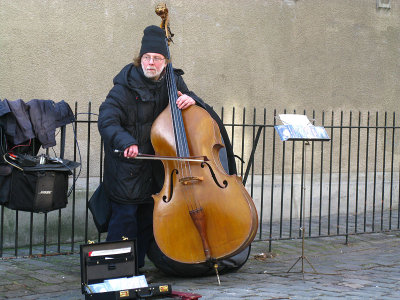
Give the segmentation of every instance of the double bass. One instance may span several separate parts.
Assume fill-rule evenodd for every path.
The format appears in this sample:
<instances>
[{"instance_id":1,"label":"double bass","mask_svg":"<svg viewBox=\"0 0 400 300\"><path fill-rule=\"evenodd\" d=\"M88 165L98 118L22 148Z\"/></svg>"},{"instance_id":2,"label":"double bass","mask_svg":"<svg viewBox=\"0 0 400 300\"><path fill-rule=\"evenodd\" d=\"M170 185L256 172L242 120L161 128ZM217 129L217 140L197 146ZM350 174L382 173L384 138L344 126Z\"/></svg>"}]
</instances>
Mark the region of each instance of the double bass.
<instances>
[{"instance_id":1,"label":"double bass","mask_svg":"<svg viewBox=\"0 0 400 300\"><path fill-rule=\"evenodd\" d=\"M187 264L195 264L207 262L215 263L222 259L227 258L239 253L252 242L256 234L258 226L258 218L256 209L252 199L243 185L241 178L236 175L228 175L225 171L219 158L219 152L223 145L218 125L205 109L194 105L182 111L177 107L176 102L178 95L172 65L170 61L166 67L166 76L169 100L169 104L154 122L151 131L151 139L156 155L182 158L193 157L204 157L204 160L189 161L185 159L167 160L162 160L165 174L164 184L160 192L153 196L154 200L153 225L154 235L157 245L166 256L175 261ZM156 13L162 17L161 27L166 31L166 44L168 50L172 35L169 27L168 10L164 3L156 6Z\"/></svg>"}]
</instances>

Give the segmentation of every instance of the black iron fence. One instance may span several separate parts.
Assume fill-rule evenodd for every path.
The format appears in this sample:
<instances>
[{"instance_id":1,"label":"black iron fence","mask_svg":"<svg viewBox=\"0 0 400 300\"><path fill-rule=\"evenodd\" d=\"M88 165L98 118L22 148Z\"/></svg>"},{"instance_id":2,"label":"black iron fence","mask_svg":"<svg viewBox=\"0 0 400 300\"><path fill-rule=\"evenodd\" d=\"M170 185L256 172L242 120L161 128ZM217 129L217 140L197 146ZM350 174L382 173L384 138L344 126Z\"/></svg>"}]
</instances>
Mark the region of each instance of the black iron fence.
<instances>
[{"instance_id":1,"label":"black iron fence","mask_svg":"<svg viewBox=\"0 0 400 300\"><path fill-rule=\"evenodd\" d=\"M218 112L225 125L236 155L238 172L255 202L260 220L256 240L267 242L270 251L274 240L300 238L300 228L304 228L307 237L343 236L346 242L350 235L396 230L400 229L400 170L399 127L395 113L346 112L286 111L232 109L228 110L222 109ZM89 103L84 113L79 113L77 103L75 109L76 122L71 126L67 126L65 136L67 143L64 150L59 147L50 150L49 155L58 156L63 150L67 159L81 162L83 168L75 170L70 182L72 190L67 208L42 214L10 210L2 206L0 213L0 257L34 255L46 255L78 251L78 245L87 240L101 240L105 237L97 233L87 206L88 199L102 179L103 165L102 142L97 130L97 117ZM331 139L328 143L317 141L308 143L298 141L282 142L273 127L279 124L280 113L305 114L317 126L324 126Z\"/></svg>"}]
</instances>

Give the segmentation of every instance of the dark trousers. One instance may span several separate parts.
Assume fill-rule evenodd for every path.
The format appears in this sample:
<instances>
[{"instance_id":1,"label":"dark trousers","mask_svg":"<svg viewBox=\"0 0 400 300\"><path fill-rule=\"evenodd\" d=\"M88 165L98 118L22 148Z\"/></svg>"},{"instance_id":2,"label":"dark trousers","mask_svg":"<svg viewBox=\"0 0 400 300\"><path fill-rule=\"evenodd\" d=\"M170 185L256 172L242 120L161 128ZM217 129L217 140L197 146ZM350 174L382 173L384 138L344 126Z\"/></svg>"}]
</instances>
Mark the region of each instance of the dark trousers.
<instances>
[{"instance_id":1,"label":"dark trousers","mask_svg":"<svg viewBox=\"0 0 400 300\"><path fill-rule=\"evenodd\" d=\"M111 201L111 207L112 213L108 228L107 241L117 241L122 240L122 237L126 237L129 239L137 239L137 245L138 267L140 268L144 266L145 255L153 238L153 229L152 225L153 221L153 204L121 204Z\"/></svg>"}]
</instances>

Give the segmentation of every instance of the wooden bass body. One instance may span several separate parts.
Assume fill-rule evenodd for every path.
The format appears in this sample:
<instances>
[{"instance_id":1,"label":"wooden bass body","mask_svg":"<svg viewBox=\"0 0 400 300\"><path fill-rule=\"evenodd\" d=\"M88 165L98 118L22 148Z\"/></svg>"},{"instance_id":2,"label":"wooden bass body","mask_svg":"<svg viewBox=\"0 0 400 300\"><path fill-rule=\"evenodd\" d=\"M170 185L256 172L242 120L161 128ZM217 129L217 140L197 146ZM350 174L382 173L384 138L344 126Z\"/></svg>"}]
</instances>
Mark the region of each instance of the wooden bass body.
<instances>
[{"instance_id":1,"label":"wooden bass body","mask_svg":"<svg viewBox=\"0 0 400 300\"><path fill-rule=\"evenodd\" d=\"M198 263L226 258L239 253L253 241L258 227L258 218L256 209L252 199L243 185L240 177L235 175L228 175L223 168L219 159L219 151L223 146L218 125L206 111L200 107L194 105L182 111L182 115L190 156L206 156L209 160L208 165L198 162L163 161L165 173L165 180L162 190L152 197L155 199L153 225L155 239L159 247L164 254L173 260L184 263ZM169 105L158 117L154 122L151 133L151 140L157 155L170 156L177 156L174 128Z\"/></svg>"}]
</instances>

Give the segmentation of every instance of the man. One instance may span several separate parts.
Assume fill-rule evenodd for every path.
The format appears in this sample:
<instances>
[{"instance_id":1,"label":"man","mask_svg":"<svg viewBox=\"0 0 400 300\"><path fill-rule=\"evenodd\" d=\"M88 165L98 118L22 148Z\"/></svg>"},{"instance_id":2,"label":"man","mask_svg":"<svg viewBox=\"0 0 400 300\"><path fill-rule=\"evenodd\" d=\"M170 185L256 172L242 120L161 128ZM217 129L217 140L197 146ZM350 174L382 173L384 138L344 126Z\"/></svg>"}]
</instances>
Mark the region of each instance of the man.
<instances>
[{"instance_id":1,"label":"man","mask_svg":"<svg viewBox=\"0 0 400 300\"><path fill-rule=\"evenodd\" d=\"M145 255L150 243L153 239L152 224L153 200L151 196L162 188L157 176L163 170L158 167L160 163L147 160L134 159L139 153L148 154L155 154L151 143L150 136L152 123L168 104L167 84L164 75L168 60L168 51L165 39L165 32L157 26L149 26L144 30L139 57L134 59L134 63L124 67L114 79L114 86L110 91L105 101L101 104L98 122L98 129L104 141L105 149L104 189L111 202L112 213L108 228L107 241L121 240L123 236L132 239L137 238L138 258L138 268L143 267ZM184 72L181 70L174 70L179 99L175 102L179 109L185 109L196 103L202 106L204 102L193 93L189 91L181 76ZM119 149L124 155L113 152Z\"/></svg>"}]
</instances>

